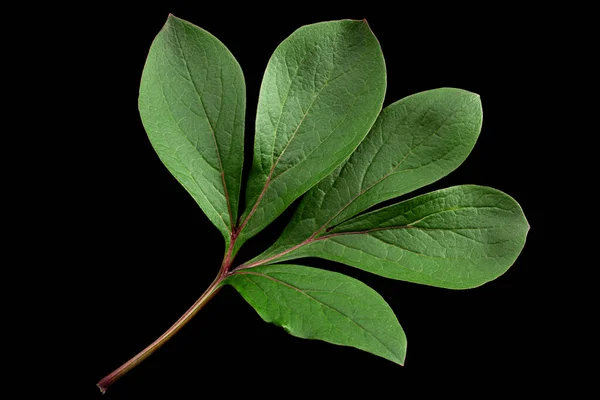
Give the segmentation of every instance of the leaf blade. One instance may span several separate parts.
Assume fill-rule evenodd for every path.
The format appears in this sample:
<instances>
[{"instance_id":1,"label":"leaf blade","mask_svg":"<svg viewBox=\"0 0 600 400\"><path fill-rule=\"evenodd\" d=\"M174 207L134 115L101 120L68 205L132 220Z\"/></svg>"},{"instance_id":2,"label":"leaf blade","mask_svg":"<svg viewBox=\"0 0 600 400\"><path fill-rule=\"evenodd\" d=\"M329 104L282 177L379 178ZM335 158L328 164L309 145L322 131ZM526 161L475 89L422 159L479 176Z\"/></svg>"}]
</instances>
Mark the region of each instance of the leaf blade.
<instances>
[{"instance_id":1,"label":"leaf blade","mask_svg":"<svg viewBox=\"0 0 600 400\"><path fill-rule=\"evenodd\" d=\"M339 262L389 278L453 289L463 289L477 287L502 275L514 263L524 246L529 226L521 208L516 201L504 193L495 189L473 185L463 185L440 190L361 215L341 224L327 233L310 241L294 250L266 262L276 262L311 256Z\"/></svg>"},{"instance_id":2,"label":"leaf blade","mask_svg":"<svg viewBox=\"0 0 600 400\"><path fill-rule=\"evenodd\" d=\"M362 282L348 276L328 271L296 265L272 265L238 271L226 279L224 283L234 286L264 320L283 327L289 333L296 337L323 340L330 343L355 347L403 365L406 348L406 337L392 310L382 297Z\"/></svg>"},{"instance_id":3,"label":"leaf blade","mask_svg":"<svg viewBox=\"0 0 600 400\"><path fill-rule=\"evenodd\" d=\"M152 43L143 72L138 103L141 118L149 138L160 159L173 175L186 189L211 221L221 232L228 243L237 218L243 161L243 140L245 105L245 84L241 68L229 50L216 38L206 31L170 14L165 25Z\"/></svg>"},{"instance_id":4,"label":"leaf blade","mask_svg":"<svg viewBox=\"0 0 600 400\"><path fill-rule=\"evenodd\" d=\"M297 198L329 173L352 152L364 137L375 120L381 108L385 91L385 67L380 46L365 21L342 20L308 25L297 30L276 49L267 67L261 88L257 115L254 158L247 189L248 208L242 217L240 244L270 223Z\"/></svg>"}]
</instances>

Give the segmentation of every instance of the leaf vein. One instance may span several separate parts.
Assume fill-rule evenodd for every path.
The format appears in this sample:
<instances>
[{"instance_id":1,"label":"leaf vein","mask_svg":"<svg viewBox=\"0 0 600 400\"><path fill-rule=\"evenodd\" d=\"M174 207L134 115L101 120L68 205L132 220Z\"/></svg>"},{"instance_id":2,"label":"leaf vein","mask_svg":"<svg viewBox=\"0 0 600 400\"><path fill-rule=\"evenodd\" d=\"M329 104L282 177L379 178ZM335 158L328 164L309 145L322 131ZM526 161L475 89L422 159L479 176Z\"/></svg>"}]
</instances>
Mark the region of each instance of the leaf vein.
<instances>
[{"instance_id":1,"label":"leaf vein","mask_svg":"<svg viewBox=\"0 0 600 400\"><path fill-rule=\"evenodd\" d=\"M199 90L195 81L193 80L186 56L182 46L176 29L173 29L175 39L177 40L178 47L182 56L182 60L190 80L198 98L200 104L205 115L205 118L212 136L216 151L217 158L219 163L221 179L222 183L227 207L230 220L229 228L230 232L234 229L235 225L233 218L230 201L225 178L225 172L221 158L219 147L213 125L209 117L203 100ZM207 57L206 50L202 45L201 47L205 53L205 57Z\"/></svg>"}]
</instances>

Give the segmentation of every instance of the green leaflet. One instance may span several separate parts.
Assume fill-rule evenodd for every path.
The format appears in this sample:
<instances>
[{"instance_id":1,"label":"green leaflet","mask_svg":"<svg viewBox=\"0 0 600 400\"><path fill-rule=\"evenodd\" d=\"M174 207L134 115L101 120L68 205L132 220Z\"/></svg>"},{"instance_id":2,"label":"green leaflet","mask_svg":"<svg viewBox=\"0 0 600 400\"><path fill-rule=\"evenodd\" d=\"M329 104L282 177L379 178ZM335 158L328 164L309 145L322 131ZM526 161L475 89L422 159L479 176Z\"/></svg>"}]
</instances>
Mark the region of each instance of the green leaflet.
<instances>
[{"instance_id":1,"label":"green leaflet","mask_svg":"<svg viewBox=\"0 0 600 400\"><path fill-rule=\"evenodd\" d=\"M289 224L277 242L262 255L253 261L263 260L294 247L378 203L410 192L435 181L448 174L464 161L472 149L479 134L482 120L481 102L478 95L459 89L443 88L423 92L405 98L385 108L365 139L347 161L305 195Z\"/></svg>"},{"instance_id":2,"label":"green leaflet","mask_svg":"<svg viewBox=\"0 0 600 400\"><path fill-rule=\"evenodd\" d=\"M353 152L368 132L380 111L384 97L386 84L385 65L379 44L365 21L342 20L308 25L297 30L276 49L267 67L262 84L257 112L254 157L247 189L247 208L242 217L239 245L269 224L295 200L322 179Z\"/></svg>"},{"instance_id":3,"label":"green leaflet","mask_svg":"<svg viewBox=\"0 0 600 400\"><path fill-rule=\"evenodd\" d=\"M272 262L312 256L336 261L390 278L454 289L472 288L494 279L506 271L514 262L524 246L529 226L520 206L509 196L495 189L472 185L464 185L436 191L356 217L276 258Z\"/></svg>"},{"instance_id":4,"label":"green leaflet","mask_svg":"<svg viewBox=\"0 0 600 400\"><path fill-rule=\"evenodd\" d=\"M225 46L212 35L196 26L170 15L165 25L152 43L142 76L139 98L139 109L143 123L152 144L163 163L192 196L215 226L220 230L228 245L237 216L243 161L243 142L245 107L245 84L240 66Z\"/></svg>"},{"instance_id":5,"label":"green leaflet","mask_svg":"<svg viewBox=\"0 0 600 400\"><path fill-rule=\"evenodd\" d=\"M399 364L403 364L406 350L406 337L391 308L379 294L360 281L338 273L296 265L272 265L240 270L228 278L224 282L235 287L265 321L281 326L289 333L300 338L317 339L340 345L351 346L385 358Z\"/></svg>"}]
</instances>

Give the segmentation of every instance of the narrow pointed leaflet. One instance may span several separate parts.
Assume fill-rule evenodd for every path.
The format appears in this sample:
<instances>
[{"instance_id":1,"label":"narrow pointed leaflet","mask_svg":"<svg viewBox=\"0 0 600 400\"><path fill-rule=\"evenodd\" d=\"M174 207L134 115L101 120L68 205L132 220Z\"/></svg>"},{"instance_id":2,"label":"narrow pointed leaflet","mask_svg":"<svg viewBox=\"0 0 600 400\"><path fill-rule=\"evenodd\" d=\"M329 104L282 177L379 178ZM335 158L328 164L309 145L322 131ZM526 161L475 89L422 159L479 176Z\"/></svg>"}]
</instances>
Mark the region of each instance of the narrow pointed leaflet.
<instances>
[{"instance_id":1,"label":"narrow pointed leaflet","mask_svg":"<svg viewBox=\"0 0 600 400\"><path fill-rule=\"evenodd\" d=\"M243 143L245 108L245 84L241 68L227 48L211 34L194 25L170 15L165 25L152 43L144 69L139 93L139 110L145 128L153 146L163 163L192 196L215 226L220 230L228 244L236 224L243 163Z\"/></svg>"},{"instance_id":2,"label":"narrow pointed leaflet","mask_svg":"<svg viewBox=\"0 0 600 400\"><path fill-rule=\"evenodd\" d=\"M362 282L342 274L324 270L295 265L272 265L237 271L223 282L235 287L264 320L283 327L289 334L302 338L323 340L330 343L354 347L377 355L403 365L406 349L406 337L391 308L379 294Z\"/></svg>"},{"instance_id":3,"label":"narrow pointed leaflet","mask_svg":"<svg viewBox=\"0 0 600 400\"><path fill-rule=\"evenodd\" d=\"M328 174L353 152L368 132L380 112L385 93L386 79L383 56L378 42L365 21L344 20L313 24L298 29L276 49L268 64L261 87L257 113L254 156L247 189L246 209L241 219L239 245L268 225L295 200Z\"/></svg>"}]
</instances>

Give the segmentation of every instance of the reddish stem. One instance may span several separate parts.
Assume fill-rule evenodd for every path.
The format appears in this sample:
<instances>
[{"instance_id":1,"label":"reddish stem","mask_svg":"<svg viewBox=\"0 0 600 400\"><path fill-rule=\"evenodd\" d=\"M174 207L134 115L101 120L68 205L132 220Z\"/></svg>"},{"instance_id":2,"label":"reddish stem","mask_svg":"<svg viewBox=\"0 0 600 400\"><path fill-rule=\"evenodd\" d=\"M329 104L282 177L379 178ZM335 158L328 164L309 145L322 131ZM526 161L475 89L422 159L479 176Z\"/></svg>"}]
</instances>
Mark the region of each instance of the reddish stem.
<instances>
[{"instance_id":1,"label":"reddish stem","mask_svg":"<svg viewBox=\"0 0 600 400\"><path fill-rule=\"evenodd\" d=\"M232 234L229 248L225 256L217 277L195 303L165 332L157 339L143 350L128 361L98 382L97 385L103 394L106 392L107 388L156 351L192 319L195 314L221 289L223 280L229 275L229 270L233 261L232 251L237 237L237 233L234 229L234 233Z\"/></svg>"}]
</instances>

